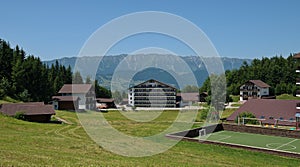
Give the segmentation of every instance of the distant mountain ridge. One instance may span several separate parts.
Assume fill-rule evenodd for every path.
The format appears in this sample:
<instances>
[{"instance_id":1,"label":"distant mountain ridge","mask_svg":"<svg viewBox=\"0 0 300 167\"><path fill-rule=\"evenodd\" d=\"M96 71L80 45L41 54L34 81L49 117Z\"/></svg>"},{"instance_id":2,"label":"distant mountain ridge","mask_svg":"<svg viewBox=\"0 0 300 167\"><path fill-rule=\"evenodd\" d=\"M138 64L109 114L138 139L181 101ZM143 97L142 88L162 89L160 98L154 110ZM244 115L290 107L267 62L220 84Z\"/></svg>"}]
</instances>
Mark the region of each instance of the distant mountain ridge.
<instances>
[{"instance_id":1,"label":"distant mountain ridge","mask_svg":"<svg viewBox=\"0 0 300 167\"><path fill-rule=\"evenodd\" d=\"M121 61L128 55L122 54L120 55L106 56L102 57L101 61L99 64L97 72L95 77L101 85L105 87L110 88L110 82L116 69ZM206 58L201 58L197 56L180 56L181 59L189 66L195 77L197 81L198 86L201 86L205 80L208 76L208 74L204 63L202 59L212 59L208 57ZM169 84L177 85L172 77L163 70L154 68L150 68L144 71L138 72L133 78L133 83L138 83L136 82L144 81L151 78L156 79ZM251 59L244 59L234 58L220 57L223 64L225 70L239 69L245 60L249 65L252 61ZM64 57L64 58L47 61L44 61L44 63L50 66L56 62L56 60L62 65L66 66L70 65L73 70L78 57ZM87 62L87 66L91 62L98 62L99 57L84 57L84 62ZM183 78L188 77L183 75L179 78ZM78 58L81 59L83 58ZM83 76L84 78L84 73Z\"/></svg>"}]
</instances>

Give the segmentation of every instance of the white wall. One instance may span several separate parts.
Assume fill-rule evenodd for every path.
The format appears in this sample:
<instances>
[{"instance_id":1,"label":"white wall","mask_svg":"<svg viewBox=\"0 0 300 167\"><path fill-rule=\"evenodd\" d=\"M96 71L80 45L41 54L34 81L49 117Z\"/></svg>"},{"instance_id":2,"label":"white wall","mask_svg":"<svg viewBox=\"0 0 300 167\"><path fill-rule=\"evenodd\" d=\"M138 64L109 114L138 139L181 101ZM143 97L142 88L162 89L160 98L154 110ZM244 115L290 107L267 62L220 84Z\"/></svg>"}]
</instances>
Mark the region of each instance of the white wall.
<instances>
[{"instance_id":1,"label":"white wall","mask_svg":"<svg viewBox=\"0 0 300 167\"><path fill-rule=\"evenodd\" d=\"M260 88L260 96L269 95L269 88Z\"/></svg>"}]
</instances>

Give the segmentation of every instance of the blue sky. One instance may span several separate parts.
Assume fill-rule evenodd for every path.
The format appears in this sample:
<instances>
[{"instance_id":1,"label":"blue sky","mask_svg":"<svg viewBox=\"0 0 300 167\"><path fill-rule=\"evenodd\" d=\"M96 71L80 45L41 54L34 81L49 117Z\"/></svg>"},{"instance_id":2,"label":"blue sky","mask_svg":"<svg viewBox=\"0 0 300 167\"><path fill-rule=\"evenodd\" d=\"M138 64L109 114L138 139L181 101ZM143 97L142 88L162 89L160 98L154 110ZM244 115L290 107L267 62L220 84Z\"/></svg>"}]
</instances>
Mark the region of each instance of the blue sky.
<instances>
[{"instance_id":1,"label":"blue sky","mask_svg":"<svg viewBox=\"0 0 300 167\"><path fill-rule=\"evenodd\" d=\"M195 0L185 1L181 0L149 1L134 0L122 1L102 1L98 0L92 1L73 1L69 0L61 1L55 0L51 1L25 0L27 1L15 0L5 1L1 0L0 31L0 38L9 41L12 46L18 44L25 49L28 54L32 54L39 57L43 60L49 60L57 58L76 56L85 42L93 32L106 23L113 19L132 12L151 11L160 11L172 13L188 19L205 32L212 42L221 56L227 57L244 58L253 58L270 57L276 55L281 55L286 56L292 53L300 52L300 21L299 12L300 0L228 0L224 1L220 0ZM164 47L178 54L187 55L193 54L184 47L178 47L181 43L160 36L162 43L152 43L159 37L155 36L145 36L140 40L141 37L136 36L122 42L112 48L109 54L130 53L138 49L145 47Z\"/></svg>"}]
</instances>

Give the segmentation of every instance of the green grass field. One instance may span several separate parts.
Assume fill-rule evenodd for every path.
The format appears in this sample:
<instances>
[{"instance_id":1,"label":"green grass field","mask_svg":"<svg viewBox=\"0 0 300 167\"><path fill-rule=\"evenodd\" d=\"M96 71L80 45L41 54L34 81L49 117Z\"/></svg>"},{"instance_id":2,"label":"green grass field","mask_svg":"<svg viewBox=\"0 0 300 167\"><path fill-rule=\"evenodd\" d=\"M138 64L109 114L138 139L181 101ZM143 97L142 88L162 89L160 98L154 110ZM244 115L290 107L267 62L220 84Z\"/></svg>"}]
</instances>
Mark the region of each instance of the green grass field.
<instances>
[{"instance_id":1,"label":"green grass field","mask_svg":"<svg viewBox=\"0 0 300 167\"><path fill-rule=\"evenodd\" d=\"M300 166L300 160L291 158L283 157L257 152L253 152L241 149L235 149L222 146L211 145L182 141L168 151L149 157L134 158L119 156L108 151L93 142L84 131L79 122L75 113L64 111L57 111L57 116L73 124L67 124L35 123L18 120L13 118L0 115L0 166ZM172 120L177 116L178 112L170 111L166 111L163 115L152 121L144 123L136 123L124 117L117 111L105 113L105 116L109 121L112 126L124 133L136 136L143 136L157 133L169 126Z\"/></svg>"},{"instance_id":2,"label":"green grass field","mask_svg":"<svg viewBox=\"0 0 300 167\"><path fill-rule=\"evenodd\" d=\"M300 97L296 97L292 95L288 94L284 94L276 96L276 99L285 100L300 100Z\"/></svg>"},{"instance_id":3,"label":"green grass field","mask_svg":"<svg viewBox=\"0 0 300 167\"><path fill-rule=\"evenodd\" d=\"M226 143L242 145L261 148L268 149L272 149L282 151L287 151L291 152L300 153L300 141L299 139L283 137L275 136L262 135L258 134L244 133L229 131L220 131L210 135L205 139L212 141L222 142Z\"/></svg>"}]
</instances>

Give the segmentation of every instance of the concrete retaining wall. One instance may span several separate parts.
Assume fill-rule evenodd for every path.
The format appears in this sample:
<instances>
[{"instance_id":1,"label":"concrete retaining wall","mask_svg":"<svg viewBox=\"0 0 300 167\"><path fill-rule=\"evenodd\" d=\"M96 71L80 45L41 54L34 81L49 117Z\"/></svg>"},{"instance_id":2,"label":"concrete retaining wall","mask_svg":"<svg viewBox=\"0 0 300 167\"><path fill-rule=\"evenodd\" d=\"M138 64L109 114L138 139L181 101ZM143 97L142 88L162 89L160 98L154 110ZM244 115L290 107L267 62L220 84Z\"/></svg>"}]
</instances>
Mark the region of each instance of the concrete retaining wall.
<instances>
[{"instance_id":1,"label":"concrete retaining wall","mask_svg":"<svg viewBox=\"0 0 300 167\"><path fill-rule=\"evenodd\" d=\"M217 125L212 125L204 127L198 128L193 129L189 130L176 133L170 134L171 135L186 137L192 138L195 137L199 136L199 130L204 129L206 129L206 132L207 134L216 132L224 130L222 124L215 124Z\"/></svg>"}]
</instances>

